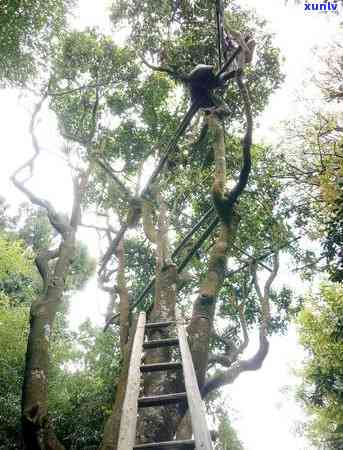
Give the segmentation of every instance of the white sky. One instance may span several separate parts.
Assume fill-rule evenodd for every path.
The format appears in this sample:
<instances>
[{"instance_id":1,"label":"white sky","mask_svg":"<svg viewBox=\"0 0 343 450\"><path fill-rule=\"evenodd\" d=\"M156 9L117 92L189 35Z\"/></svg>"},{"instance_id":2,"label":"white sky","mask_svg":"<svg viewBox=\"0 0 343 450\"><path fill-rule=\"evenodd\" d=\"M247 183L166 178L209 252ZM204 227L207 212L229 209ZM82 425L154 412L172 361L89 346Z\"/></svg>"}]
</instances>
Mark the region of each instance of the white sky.
<instances>
[{"instance_id":1,"label":"white sky","mask_svg":"<svg viewBox=\"0 0 343 450\"><path fill-rule=\"evenodd\" d=\"M286 337L272 337L270 352L261 370L251 373L243 374L235 383L224 390L228 398L228 407L235 410L234 424L247 450L310 450L308 445L292 433L295 421L303 417L291 394L286 396L280 392L285 385L295 385L295 380L289 370L301 361L302 354L296 339L293 327ZM260 125L257 135L267 140L273 135L271 128L276 126L278 121L290 117L294 118L298 111L294 93L296 89L301 90L307 67L313 67L314 59L311 48L317 45L324 45L330 42L337 30L338 20L332 16L329 21L323 13L305 12L303 4L296 6L290 4L286 7L283 0L242 0L242 4L253 6L270 21L270 29L276 33L275 43L280 47L286 59L284 70L287 76L285 84L272 98L269 106L259 121ZM32 150L28 127L32 111L32 101L28 98L18 99L18 93L12 90L1 90L0 95L0 122L2 126L2 140L3 156L0 167L0 193L6 197L8 202L15 205L25 199L9 184L8 177L21 162L31 154ZM41 121L39 133L43 147L51 151L46 152L38 165L32 186L52 201L57 209L68 210L70 206L71 183L69 174L60 158L53 152L58 142L55 123L50 114L44 114L49 120ZM96 288L96 281L92 280L84 292L77 294L73 300L70 317L73 328L88 316L95 322L102 324L107 298ZM87 26L98 26L104 33L110 33L111 27L104 10L111 2L106 0L79 0L80 8L74 19L75 25L81 29ZM82 240L88 242L95 254L96 252L95 236L90 230L84 230L79 234ZM289 282L292 278L288 268L284 268L277 283ZM254 339L249 351L254 351Z\"/></svg>"}]
</instances>

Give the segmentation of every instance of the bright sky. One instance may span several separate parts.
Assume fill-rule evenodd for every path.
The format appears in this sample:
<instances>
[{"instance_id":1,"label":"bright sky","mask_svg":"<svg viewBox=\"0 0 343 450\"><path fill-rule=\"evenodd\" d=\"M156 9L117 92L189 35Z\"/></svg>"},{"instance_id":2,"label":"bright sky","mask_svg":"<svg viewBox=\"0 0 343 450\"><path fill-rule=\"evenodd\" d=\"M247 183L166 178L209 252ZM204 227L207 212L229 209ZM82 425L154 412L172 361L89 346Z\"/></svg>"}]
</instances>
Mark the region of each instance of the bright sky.
<instances>
[{"instance_id":1,"label":"bright sky","mask_svg":"<svg viewBox=\"0 0 343 450\"><path fill-rule=\"evenodd\" d=\"M257 372L244 374L230 387L225 388L224 392L228 397L228 407L234 409L234 424L247 450L307 450L311 448L291 431L295 428L295 421L302 418L301 412L292 399L292 394L285 395L280 392L285 386L296 384L290 370L302 359L301 351L296 342L295 331L292 327L287 336L272 338L270 352L262 369ZM285 84L272 98L269 106L259 121L260 128L257 134L267 140L273 135L271 128L276 126L279 120L295 116L298 112L294 94L296 89L301 91L306 69L313 66L314 59L311 48L317 45L324 45L331 41L337 29L338 20L332 16L329 21L324 13L305 12L303 3L297 6L292 6L292 0L286 7L284 0L242 0L242 4L254 6L258 12L270 21L270 29L276 34L275 41L286 58L284 69L287 76ZM8 180L9 174L26 158L30 156L32 150L28 127L32 109L32 100L28 98L18 99L18 93L12 90L1 90L0 95L0 122L2 126L2 146L4 155L0 167L0 193L6 197L8 202L15 205L25 199L11 185ZM60 157L54 152L58 143L55 123L51 114L44 114L49 119L41 121L39 132L41 143L47 150L36 169L35 179L32 184L38 194L42 193L53 202L57 209L68 210L70 206L70 177ZM96 281L92 280L84 292L77 294L72 301L70 320L74 328L87 316L97 323L103 323L103 313L106 307L106 297L96 288ZM79 0L80 5L79 10L74 19L75 26L81 29L87 26L98 26L103 32L110 33L111 27L104 8L111 3L107 0ZM82 230L79 237L91 246L93 253L97 253L94 234L88 230ZM289 270L286 266L279 277L278 283L289 282L291 275ZM254 351L256 343L254 339L249 350ZM303 291L299 279L291 283L296 283Z\"/></svg>"}]
</instances>

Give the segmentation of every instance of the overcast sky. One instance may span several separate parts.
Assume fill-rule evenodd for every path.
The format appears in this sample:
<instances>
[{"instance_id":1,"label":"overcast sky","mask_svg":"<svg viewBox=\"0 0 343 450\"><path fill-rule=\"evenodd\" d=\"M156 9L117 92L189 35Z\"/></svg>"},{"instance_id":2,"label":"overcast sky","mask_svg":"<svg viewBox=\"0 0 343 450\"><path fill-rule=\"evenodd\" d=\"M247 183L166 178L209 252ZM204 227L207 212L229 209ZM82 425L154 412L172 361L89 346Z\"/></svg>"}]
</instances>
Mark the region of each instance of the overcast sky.
<instances>
[{"instance_id":1,"label":"overcast sky","mask_svg":"<svg viewBox=\"0 0 343 450\"><path fill-rule=\"evenodd\" d=\"M302 356L301 350L296 342L295 332L293 327L287 336L272 338L270 352L262 369L257 372L244 374L231 386L224 389L224 393L228 398L228 407L233 409L234 424L247 450L307 450L311 448L291 431L295 428L295 421L302 418L301 412L290 395L286 395L281 392L286 385L294 385L295 381L290 369L298 363ZM267 141L272 135L272 127L276 127L279 121L290 117L295 118L298 111L294 93L296 89L301 90L308 68L314 69L314 56L311 50L314 46L323 46L330 42L337 30L337 18L327 17L322 13L305 13L303 4L285 6L284 0L245 0L241 3L256 7L257 11L270 21L270 29L275 32L275 41L287 60L283 69L287 76L285 84L272 98L270 104L260 120L260 129L257 135ZM6 196L8 202L15 204L25 199L8 182L9 175L32 150L28 131L28 126L32 110L32 102L26 98L18 99L18 92L9 90L0 92L0 120L2 131L3 156L0 167L0 193ZM69 174L62 161L55 151L58 142L55 123L50 114L41 114L42 118L39 133L43 147L47 149L36 168L35 178L32 184L36 191L48 198L61 210L68 210L70 206L71 183ZM96 281L92 280L85 291L76 295L72 302L70 318L74 327L89 315L96 323L102 323L107 299L97 290ZM74 19L74 25L81 29L87 26L99 26L102 32L111 33L111 26L104 10L111 2L104 0L80 0L80 7ZM81 231L81 238L89 243L96 254L95 236L89 231ZM278 281L280 285L290 279L290 268L284 267ZM250 352L254 351L255 341L250 346Z\"/></svg>"}]
</instances>

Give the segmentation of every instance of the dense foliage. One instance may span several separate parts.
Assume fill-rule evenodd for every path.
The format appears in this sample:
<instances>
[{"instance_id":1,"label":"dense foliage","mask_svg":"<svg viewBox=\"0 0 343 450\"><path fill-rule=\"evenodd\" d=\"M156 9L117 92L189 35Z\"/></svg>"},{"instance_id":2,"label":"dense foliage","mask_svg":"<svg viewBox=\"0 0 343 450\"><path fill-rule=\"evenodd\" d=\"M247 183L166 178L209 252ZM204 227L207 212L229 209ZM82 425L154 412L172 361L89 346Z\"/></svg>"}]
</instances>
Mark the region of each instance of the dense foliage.
<instances>
[{"instance_id":1,"label":"dense foliage","mask_svg":"<svg viewBox=\"0 0 343 450\"><path fill-rule=\"evenodd\" d=\"M324 260L326 264L321 266L329 272L332 281L341 282L343 278L343 214L342 199L343 153L343 115L335 103L341 102L342 96L342 85L339 80L343 74L343 68L342 64L343 50L341 45L333 43L329 48L321 51L319 63L324 68L315 79L315 83L319 89L317 106L312 106L312 101L304 98L303 102L308 108L307 112L293 121L286 128L286 136L284 149L288 159L288 167L289 185L294 191L294 205L298 216L296 224L305 229L309 237L315 240L319 238L322 249L321 255L317 255L318 260L312 259L313 265ZM293 148L292 153L288 150L290 142Z\"/></svg>"},{"instance_id":2,"label":"dense foliage","mask_svg":"<svg viewBox=\"0 0 343 450\"><path fill-rule=\"evenodd\" d=\"M333 450L342 448L343 440L343 336L343 289L341 285L335 284L322 285L320 293L308 297L305 309L301 313L298 320L299 326L300 340L306 351L307 357L301 374L302 378L302 385L299 391L299 395L304 404L309 415L309 420L304 428L317 449Z\"/></svg>"},{"instance_id":3,"label":"dense foliage","mask_svg":"<svg viewBox=\"0 0 343 450\"><path fill-rule=\"evenodd\" d=\"M328 48L319 52L321 71L314 79L318 96L316 108L304 97L303 103L310 106L307 113L293 121L290 127L286 127L285 151L291 142L294 151L285 153L288 157L288 186L294 191L293 198L296 215L295 225L306 232L307 237L317 244L314 248L314 252L308 252L307 262L302 268L305 275L313 276L313 268L328 274L331 281L341 283L343 279L343 211L342 204L343 145L343 118L340 109L335 106L342 100L342 85L339 80L343 74L342 57L342 47L340 43L332 43ZM304 431L318 449L342 449L343 438L342 429L342 341L342 290L340 284L324 284L318 294L312 294L308 297L305 310L299 315L300 337L308 356L302 372L303 384L299 394L309 414L309 420L304 426Z\"/></svg>"},{"instance_id":4,"label":"dense foliage","mask_svg":"<svg viewBox=\"0 0 343 450\"><path fill-rule=\"evenodd\" d=\"M0 7L0 29L2 30L0 38L0 52L1 56L0 69L0 85L22 85L39 74L51 52L51 46L53 42L62 30L65 24L65 18L66 12L70 7L73 1L67 0L25 0L25 2L18 0L2 0Z\"/></svg>"}]
</instances>

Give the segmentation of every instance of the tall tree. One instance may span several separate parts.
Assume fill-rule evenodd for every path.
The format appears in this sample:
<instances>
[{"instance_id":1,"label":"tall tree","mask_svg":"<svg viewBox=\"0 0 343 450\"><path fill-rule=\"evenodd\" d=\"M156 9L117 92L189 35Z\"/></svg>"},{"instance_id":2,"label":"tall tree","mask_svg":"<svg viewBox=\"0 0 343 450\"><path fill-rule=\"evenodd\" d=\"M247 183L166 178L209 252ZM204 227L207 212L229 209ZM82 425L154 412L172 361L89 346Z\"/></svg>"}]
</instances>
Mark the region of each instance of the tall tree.
<instances>
[{"instance_id":1,"label":"tall tree","mask_svg":"<svg viewBox=\"0 0 343 450\"><path fill-rule=\"evenodd\" d=\"M93 169L92 160L93 142L97 140L98 122L102 109L102 92L112 88L113 83L129 78L135 66L121 73L119 60L126 61L125 53L116 48L110 39L96 36L95 32L90 31L84 34L75 32L64 36L58 44L54 57L53 71L47 87L43 87L44 95L35 108L30 125L34 155L17 169L11 179L19 190L24 193L31 203L45 212L49 224L53 227L55 234L54 239L45 239L43 232L40 237L37 232L32 232L32 225L29 220L21 231L22 235L36 253L35 262L42 279L42 287L40 295L32 302L30 313L30 328L28 340L22 398L22 424L24 441L27 449L60 449L65 447L57 440L48 412L48 379L51 335L57 312L63 306L66 292L72 288L80 288L92 267L85 265L86 257L85 248L76 244L76 232L81 223L81 208L89 192L87 185ZM65 144L63 148L64 158L69 165L73 179L73 207L69 217L56 211L50 202L38 196L28 188L28 182L34 174L37 159L41 156L41 149L36 133L36 125L43 103L49 98L60 119L59 125ZM59 84L64 81L64 77L69 80L62 90ZM39 223L44 231L44 214ZM81 77L87 86L80 86ZM78 87L71 88L73 81ZM65 111L71 107L69 114Z\"/></svg>"},{"instance_id":2,"label":"tall tree","mask_svg":"<svg viewBox=\"0 0 343 450\"><path fill-rule=\"evenodd\" d=\"M214 10L184 3L173 10L168 2L143 4L123 1L114 6L113 17L116 27L127 21L131 27L132 56L142 61L140 76L129 81L127 93L115 90L106 106L120 118L116 128L103 126L93 152L99 167L96 184L105 180L107 189L96 188L92 191L100 217L107 217L107 228L103 235L111 241L104 255L99 272L101 284L108 290L120 315L111 320L118 323L123 354L123 368L112 413L107 423L101 449L115 449L127 376L130 343L133 333L129 316L135 307L148 309L150 321L173 318L176 301L183 306L190 319L188 328L198 381L204 396L225 384L232 383L243 371L256 370L261 366L268 352L268 334L285 326L289 314L290 298L288 290L277 293L270 289L279 268L278 252L295 239L282 218L288 203L279 201L283 186L275 179L276 164L264 148L251 146L253 114L263 109L269 93L278 86L282 78L279 71L277 50L272 48L270 39L244 10L228 18L242 29L253 32L258 42L258 59L255 68L247 68L248 95L245 84L240 78L225 91L229 106L225 123L228 127L226 137L217 113L203 117L199 114L184 137L179 141L176 153L167 157L164 173L153 172L153 183L144 188L143 175L146 167L143 158L151 163L163 155L163 147L173 135L181 112L185 111L186 102L180 97L180 109L170 100L176 86L166 73L186 73L198 63L215 61ZM149 410L139 415L138 435L140 442L169 440L177 430L178 436L190 436L186 412L175 408L167 408L161 415ZM179 390L182 379L155 374L145 378L144 393L149 394ZM260 344L253 358L244 361L241 357L248 343L250 328L255 324L259 328ZM168 359L168 351L150 351L146 358L147 363ZM269 271L267 282L262 288L259 279L260 267ZM217 332L219 316L227 320L224 332ZM153 302L145 297L153 287ZM162 338L163 332L155 332L149 337ZM228 256L231 265L238 270L228 271ZM242 144L237 133L244 133ZM191 230L189 239L182 239ZM140 216L143 220L143 230L140 225ZM226 279L229 271L233 279ZM231 188L227 189L229 176ZM171 251L172 244L178 249Z\"/></svg>"},{"instance_id":3,"label":"tall tree","mask_svg":"<svg viewBox=\"0 0 343 450\"><path fill-rule=\"evenodd\" d=\"M36 265L42 279L42 287L41 294L32 303L30 311L30 330L28 339L22 397L22 417L23 437L27 449L60 449L64 448L57 439L48 417L48 388L49 348L52 329L57 312L63 299L63 294L66 287L66 280L75 254L76 232L81 220L81 204L89 174L83 170L78 170L73 177L74 194L72 212L69 218L57 212L49 201L39 197L26 186L27 181L31 178L36 160L41 152L35 132L36 120L45 97L37 105L33 114L30 128L32 136L32 141L35 154L12 174L12 180L16 187L36 206L45 209L51 225L61 238L57 248L48 247L39 250L35 259ZM29 170L30 176L24 178L25 170Z\"/></svg>"},{"instance_id":4,"label":"tall tree","mask_svg":"<svg viewBox=\"0 0 343 450\"><path fill-rule=\"evenodd\" d=\"M40 153L35 133L35 124L40 105L36 108L31 125L35 155L14 174L13 182L31 201L46 210L48 219L60 238L60 248L38 253L36 260L43 279L43 295L33 302L23 395L23 424L27 448L63 448L55 437L49 422L47 401L49 340L57 305L61 303L71 265L76 230L80 223L81 202L99 216L96 224L86 224L96 229L108 245L99 264L99 282L111 298L107 326L112 322L121 342L114 340L116 362L120 346L122 364L120 376L113 379L114 403L107 421L101 446L103 450L115 449L120 423L120 412L125 393L135 310L147 309L150 321L173 318L176 302L182 308L187 319L192 353L199 385L204 397L226 384L232 383L243 372L259 369L268 354L270 333L284 331L292 311L290 290L274 291L272 285L278 272L280 250L296 246L296 239L286 221L290 205L279 177L284 168L269 148L252 144L253 120L266 106L269 96L281 83L279 52L272 46L272 37L265 32L263 22L242 9L233 9L227 4L227 26L253 35L257 43L257 61L219 93L228 102L224 118L219 110L199 111L166 159L162 155L187 109L188 91L182 96L178 75L187 74L199 63L216 63L215 10L211 2L123 1L114 4L112 16L116 28L126 25L129 38L123 47L116 45L113 40L92 30L64 34L58 43L50 69L48 89L44 88L44 93L57 117L60 132L66 143L64 155L80 167L76 172L73 213L68 219L57 213L51 204L28 190L23 172L32 168ZM137 433L141 441L170 439L176 432L180 437L191 435L186 409L167 408L160 416L153 412L141 414ZM163 387L175 391L182 387L182 378L155 374L145 379L144 393L160 393ZM253 357L244 360L244 353L253 330L259 334L259 344ZM147 362L157 362L170 356L168 351L154 351L147 355ZM163 170L153 172L153 181L147 186L147 173L164 165ZM151 338L163 338L163 332L152 332ZM267 273L265 285L261 285L261 272ZM86 184L84 166L89 179Z\"/></svg>"}]
</instances>

